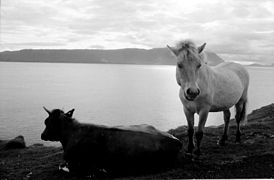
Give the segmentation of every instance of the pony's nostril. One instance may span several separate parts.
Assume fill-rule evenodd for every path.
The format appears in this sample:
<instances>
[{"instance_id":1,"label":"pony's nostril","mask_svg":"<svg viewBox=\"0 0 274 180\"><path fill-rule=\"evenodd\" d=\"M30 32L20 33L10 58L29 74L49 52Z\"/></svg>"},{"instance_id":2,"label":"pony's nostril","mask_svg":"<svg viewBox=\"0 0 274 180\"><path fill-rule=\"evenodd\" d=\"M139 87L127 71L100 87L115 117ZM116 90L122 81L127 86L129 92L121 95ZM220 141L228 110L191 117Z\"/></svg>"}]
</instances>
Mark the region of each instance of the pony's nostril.
<instances>
[{"instance_id":1,"label":"pony's nostril","mask_svg":"<svg viewBox=\"0 0 274 180\"><path fill-rule=\"evenodd\" d=\"M186 91L186 94L190 96L192 96L196 93L193 93L193 92L189 87Z\"/></svg>"},{"instance_id":2,"label":"pony's nostril","mask_svg":"<svg viewBox=\"0 0 274 180\"><path fill-rule=\"evenodd\" d=\"M187 89L186 93L189 95L191 95L191 90L189 89L191 88Z\"/></svg>"},{"instance_id":3,"label":"pony's nostril","mask_svg":"<svg viewBox=\"0 0 274 180\"><path fill-rule=\"evenodd\" d=\"M200 93L200 90L198 88L197 90L197 95L201 94Z\"/></svg>"},{"instance_id":4,"label":"pony's nostril","mask_svg":"<svg viewBox=\"0 0 274 180\"><path fill-rule=\"evenodd\" d=\"M199 95L200 94L200 90L199 89L195 90L193 90L190 88L188 88L186 92L186 94L192 97L195 97Z\"/></svg>"}]
</instances>

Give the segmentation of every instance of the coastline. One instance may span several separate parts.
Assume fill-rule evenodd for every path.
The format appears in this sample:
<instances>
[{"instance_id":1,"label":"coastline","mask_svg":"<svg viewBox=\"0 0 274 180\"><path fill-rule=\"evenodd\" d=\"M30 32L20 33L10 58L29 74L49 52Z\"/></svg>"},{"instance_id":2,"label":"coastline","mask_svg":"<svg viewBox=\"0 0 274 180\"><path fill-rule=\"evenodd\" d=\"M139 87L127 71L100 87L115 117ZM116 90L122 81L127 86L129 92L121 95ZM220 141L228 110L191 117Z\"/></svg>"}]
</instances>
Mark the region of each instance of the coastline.
<instances>
[{"instance_id":1,"label":"coastline","mask_svg":"<svg viewBox=\"0 0 274 180\"><path fill-rule=\"evenodd\" d=\"M175 167L163 171L150 174L143 174L136 176L117 177L119 178L134 179L148 179L201 178L274 178L274 104L270 104L259 109L253 111L247 116L248 120L247 124L242 126L242 140L241 144L234 143L235 137L234 133L236 128L233 119L231 122L228 141L226 146L218 146L216 143L219 137L222 133L222 126L212 127L206 127L202 148L203 153L199 159L194 161L186 156L183 161L176 163ZM87 179L84 177L77 177L72 175L64 174L58 171L59 164L63 162L62 156L63 152L61 147L48 147L41 144L35 144L22 149L0 150L0 179ZM179 138L185 146L187 139L187 126L182 126L175 129L169 130L168 132ZM0 141L0 146L3 141Z\"/></svg>"}]
</instances>

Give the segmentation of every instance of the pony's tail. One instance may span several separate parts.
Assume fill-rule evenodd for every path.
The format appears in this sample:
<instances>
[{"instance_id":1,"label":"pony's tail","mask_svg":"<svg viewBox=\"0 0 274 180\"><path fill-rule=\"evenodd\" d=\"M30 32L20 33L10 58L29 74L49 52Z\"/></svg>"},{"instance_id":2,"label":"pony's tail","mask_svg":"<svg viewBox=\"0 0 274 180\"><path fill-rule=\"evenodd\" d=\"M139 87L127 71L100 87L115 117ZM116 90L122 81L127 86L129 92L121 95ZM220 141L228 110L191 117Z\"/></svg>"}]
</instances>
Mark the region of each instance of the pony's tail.
<instances>
[{"instance_id":1,"label":"pony's tail","mask_svg":"<svg viewBox=\"0 0 274 180\"><path fill-rule=\"evenodd\" d=\"M247 108L247 99L244 103L243 101L243 105L242 110L240 115L240 119L241 119L243 125L247 125L247 114L246 116Z\"/></svg>"}]
</instances>

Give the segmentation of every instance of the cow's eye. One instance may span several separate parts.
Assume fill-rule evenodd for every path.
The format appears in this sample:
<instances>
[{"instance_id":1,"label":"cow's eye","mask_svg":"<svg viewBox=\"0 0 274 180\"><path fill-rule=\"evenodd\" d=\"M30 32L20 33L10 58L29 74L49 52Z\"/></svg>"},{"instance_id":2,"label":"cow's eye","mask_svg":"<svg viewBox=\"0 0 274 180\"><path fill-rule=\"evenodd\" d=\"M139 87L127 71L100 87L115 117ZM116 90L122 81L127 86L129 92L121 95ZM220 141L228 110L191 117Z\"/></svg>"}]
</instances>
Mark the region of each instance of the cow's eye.
<instances>
[{"instance_id":1,"label":"cow's eye","mask_svg":"<svg viewBox=\"0 0 274 180\"><path fill-rule=\"evenodd\" d=\"M182 67L182 65L178 63L177 66L177 67L181 69Z\"/></svg>"},{"instance_id":2,"label":"cow's eye","mask_svg":"<svg viewBox=\"0 0 274 180\"><path fill-rule=\"evenodd\" d=\"M49 119L46 119L44 123L47 127L48 126L50 122Z\"/></svg>"}]
</instances>

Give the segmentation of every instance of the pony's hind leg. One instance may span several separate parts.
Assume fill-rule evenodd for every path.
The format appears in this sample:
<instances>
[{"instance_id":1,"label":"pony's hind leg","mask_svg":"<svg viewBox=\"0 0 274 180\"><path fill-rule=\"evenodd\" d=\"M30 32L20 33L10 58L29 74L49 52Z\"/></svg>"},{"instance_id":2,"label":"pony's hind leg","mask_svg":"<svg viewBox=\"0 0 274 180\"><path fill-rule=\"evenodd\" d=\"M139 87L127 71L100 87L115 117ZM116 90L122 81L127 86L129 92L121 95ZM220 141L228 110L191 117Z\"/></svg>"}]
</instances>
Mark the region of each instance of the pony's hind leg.
<instances>
[{"instance_id":1,"label":"pony's hind leg","mask_svg":"<svg viewBox=\"0 0 274 180\"><path fill-rule=\"evenodd\" d=\"M236 129L236 142L239 143L240 143L241 136L240 123L240 122L244 120L246 115L246 103L247 101L243 99L240 99L238 103L235 106L236 110L236 114L235 117L237 126Z\"/></svg>"},{"instance_id":2,"label":"pony's hind leg","mask_svg":"<svg viewBox=\"0 0 274 180\"><path fill-rule=\"evenodd\" d=\"M231 114L229 109L223 111L224 121L224 130L223 134L218 142L218 144L222 146L225 145L225 141L228 139L228 135L229 123Z\"/></svg>"}]
</instances>

